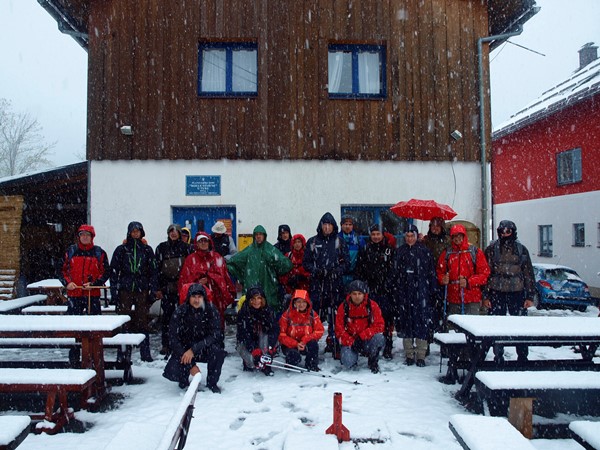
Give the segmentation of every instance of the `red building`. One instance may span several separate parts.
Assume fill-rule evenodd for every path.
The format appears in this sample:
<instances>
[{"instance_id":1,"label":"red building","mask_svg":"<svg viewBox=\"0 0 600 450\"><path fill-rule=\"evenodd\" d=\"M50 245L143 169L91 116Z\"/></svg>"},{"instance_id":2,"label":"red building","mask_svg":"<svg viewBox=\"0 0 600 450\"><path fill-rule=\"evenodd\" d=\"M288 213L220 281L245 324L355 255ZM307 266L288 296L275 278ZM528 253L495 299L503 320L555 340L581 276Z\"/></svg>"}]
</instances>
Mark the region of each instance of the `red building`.
<instances>
[{"instance_id":1,"label":"red building","mask_svg":"<svg viewBox=\"0 0 600 450\"><path fill-rule=\"evenodd\" d=\"M598 287L600 279L597 274L600 269L600 150L600 61L597 56L597 47L590 43L580 49L580 66L571 77L545 92L537 99L518 112L493 133L492 190L495 223L507 218L517 222L520 238L528 247L537 262L559 263L575 268L589 285Z\"/></svg>"}]
</instances>

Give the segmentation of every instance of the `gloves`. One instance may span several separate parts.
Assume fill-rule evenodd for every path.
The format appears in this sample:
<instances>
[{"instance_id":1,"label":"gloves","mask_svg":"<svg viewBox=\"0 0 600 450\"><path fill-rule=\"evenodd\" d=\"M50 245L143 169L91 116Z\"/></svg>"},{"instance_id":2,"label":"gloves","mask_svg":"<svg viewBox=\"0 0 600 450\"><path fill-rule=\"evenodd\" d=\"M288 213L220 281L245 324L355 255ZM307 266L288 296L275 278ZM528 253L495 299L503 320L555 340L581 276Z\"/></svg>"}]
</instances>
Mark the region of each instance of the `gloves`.
<instances>
[{"instance_id":1,"label":"gloves","mask_svg":"<svg viewBox=\"0 0 600 450\"><path fill-rule=\"evenodd\" d=\"M264 364L261 362L261 358L263 354L262 350L258 348L255 348L251 353L253 360L253 361L255 368L259 369L263 368Z\"/></svg>"},{"instance_id":2,"label":"gloves","mask_svg":"<svg viewBox=\"0 0 600 450\"><path fill-rule=\"evenodd\" d=\"M352 350L357 353L361 353L363 351L364 347L364 342L360 337L356 337L353 344L352 345Z\"/></svg>"}]
</instances>

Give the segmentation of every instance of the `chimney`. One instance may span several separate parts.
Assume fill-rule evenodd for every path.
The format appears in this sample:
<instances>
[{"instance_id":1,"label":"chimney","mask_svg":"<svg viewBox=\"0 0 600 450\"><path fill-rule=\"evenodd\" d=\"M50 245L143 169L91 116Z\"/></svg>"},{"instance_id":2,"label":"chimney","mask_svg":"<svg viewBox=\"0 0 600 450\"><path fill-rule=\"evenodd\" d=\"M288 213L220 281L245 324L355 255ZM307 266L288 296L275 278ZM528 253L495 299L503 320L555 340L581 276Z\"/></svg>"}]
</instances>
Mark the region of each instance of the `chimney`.
<instances>
[{"instance_id":1,"label":"chimney","mask_svg":"<svg viewBox=\"0 0 600 450\"><path fill-rule=\"evenodd\" d=\"M583 68L593 61L598 59L598 51L597 53L598 47L593 42L589 42L582 46L580 50L578 51L579 55L580 65L579 70Z\"/></svg>"}]
</instances>

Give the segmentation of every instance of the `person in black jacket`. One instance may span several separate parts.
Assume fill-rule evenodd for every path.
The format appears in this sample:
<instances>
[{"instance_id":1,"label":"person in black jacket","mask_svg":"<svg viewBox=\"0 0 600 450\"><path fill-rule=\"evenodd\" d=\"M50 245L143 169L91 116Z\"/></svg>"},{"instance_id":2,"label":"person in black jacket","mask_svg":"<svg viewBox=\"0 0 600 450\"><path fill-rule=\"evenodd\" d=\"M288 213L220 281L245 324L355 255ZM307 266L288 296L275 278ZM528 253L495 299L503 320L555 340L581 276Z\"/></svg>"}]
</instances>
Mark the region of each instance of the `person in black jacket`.
<instances>
[{"instance_id":1,"label":"person in black jacket","mask_svg":"<svg viewBox=\"0 0 600 450\"><path fill-rule=\"evenodd\" d=\"M242 358L244 371L260 370L267 376L274 376L271 367L263 362L262 357L273 357L276 352L279 333L279 328L273 312L266 302L265 293L261 286L253 286L246 291L246 298L237 315L237 350Z\"/></svg>"},{"instance_id":2,"label":"person in black jacket","mask_svg":"<svg viewBox=\"0 0 600 450\"><path fill-rule=\"evenodd\" d=\"M220 393L221 389L217 385L226 353L224 349L224 337L221 329L219 312L212 304L208 302L205 288L200 284L193 284L189 288L186 298L186 302L179 306L173 314L169 328L172 353L164 371L163 376L168 379L179 383L179 387L185 390L189 385L189 377L198 374L201 370L197 367L196 362L207 362L207 369L206 386L214 393Z\"/></svg>"},{"instance_id":3,"label":"person in black jacket","mask_svg":"<svg viewBox=\"0 0 600 450\"><path fill-rule=\"evenodd\" d=\"M370 228L370 236L365 246L359 250L355 271L356 279L364 281L369 289L369 298L376 301L381 309L385 324L384 336L385 340L385 347L383 353L385 359L392 359L394 318L394 303L389 280L394 262L395 248L388 241L380 224L373 224Z\"/></svg>"},{"instance_id":4,"label":"person in black jacket","mask_svg":"<svg viewBox=\"0 0 600 450\"><path fill-rule=\"evenodd\" d=\"M153 360L150 351L148 313L153 299L157 290L157 283L156 264L154 252L144 239L145 234L142 224L134 221L128 225L127 237L123 244L117 247L113 254L110 265L111 271L110 282L112 299L117 301L117 313L131 316L131 320L127 331L144 333L147 337L140 346L141 360L149 362Z\"/></svg>"},{"instance_id":5,"label":"person in black jacket","mask_svg":"<svg viewBox=\"0 0 600 450\"><path fill-rule=\"evenodd\" d=\"M317 227L317 234L309 239L306 245L303 261L303 266L310 274L309 294L315 311L319 314L322 320L326 318L328 325L328 334L326 341L325 352L332 352L335 359L339 359L340 348L335 338L334 326L337 307L343 302L345 293L342 276L350 271L350 258L348 248L343 238L339 237L337 223L331 213L327 212L322 216Z\"/></svg>"},{"instance_id":6,"label":"person in black jacket","mask_svg":"<svg viewBox=\"0 0 600 450\"><path fill-rule=\"evenodd\" d=\"M176 308L179 302L177 283L186 257L193 251L193 247L182 241L181 228L178 224L171 224L167 230L168 239L158 245L155 252L158 275L158 289L155 297L161 301L162 319L161 318L162 337L161 335L162 347L159 354L166 355L170 353L169 338L169 326L172 315Z\"/></svg>"}]
</instances>

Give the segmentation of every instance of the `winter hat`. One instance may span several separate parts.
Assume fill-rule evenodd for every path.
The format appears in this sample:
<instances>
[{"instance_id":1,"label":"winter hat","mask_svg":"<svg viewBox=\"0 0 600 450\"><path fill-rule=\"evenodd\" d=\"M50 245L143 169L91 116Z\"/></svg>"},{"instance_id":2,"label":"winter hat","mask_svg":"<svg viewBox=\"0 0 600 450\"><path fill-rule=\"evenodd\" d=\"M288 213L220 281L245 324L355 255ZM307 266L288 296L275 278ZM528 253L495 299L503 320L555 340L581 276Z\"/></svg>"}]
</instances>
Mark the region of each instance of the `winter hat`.
<instances>
[{"instance_id":1,"label":"winter hat","mask_svg":"<svg viewBox=\"0 0 600 450\"><path fill-rule=\"evenodd\" d=\"M78 232L78 234L83 231L83 232L87 232L91 234L92 238L92 240L95 236L95 232L94 227L88 224L83 224L79 227Z\"/></svg>"},{"instance_id":2,"label":"winter hat","mask_svg":"<svg viewBox=\"0 0 600 450\"><path fill-rule=\"evenodd\" d=\"M188 234L186 235L191 236L191 234L190 230L186 227L182 227L181 229L181 233L184 234Z\"/></svg>"},{"instance_id":3,"label":"winter hat","mask_svg":"<svg viewBox=\"0 0 600 450\"><path fill-rule=\"evenodd\" d=\"M176 230L178 233L180 238L181 236L181 227L177 224L170 224L167 230L167 234L169 234L172 232L170 231Z\"/></svg>"},{"instance_id":4,"label":"winter hat","mask_svg":"<svg viewBox=\"0 0 600 450\"><path fill-rule=\"evenodd\" d=\"M291 230L289 226L290 225L284 224L278 226L278 237L281 236L282 232L287 231L291 236Z\"/></svg>"},{"instance_id":5,"label":"winter hat","mask_svg":"<svg viewBox=\"0 0 600 450\"><path fill-rule=\"evenodd\" d=\"M225 225L222 221L217 221L213 226L211 229L212 232L218 234L225 234L227 233L227 229Z\"/></svg>"},{"instance_id":6,"label":"winter hat","mask_svg":"<svg viewBox=\"0 0 600 450\"><path fill-rule=\"evenodd\" d=\"M136 221L129 222L127 235L129 236L134 229L138 229L141 233L140 239L145 237L145 232L143 227L141 223Z\"/></svg>"},{"instance_id":7,"label":"winter hat","mask_svg":"<svg viewBox=\"0 0 600 450\"><path fill-rule=\"evenodd\" d=\"M250 300L253 297L258 294L262 297L266 299L265 293L261 285L256 285L247 289L246 294L246 299Z\"/></svg>"},{"instance_id":8,"label":"winter hat","mask_svg":"<svg viewBox=\"0 0 600 450\"><path fill-rule=\"evenodd\" d=\"M366 294L367 292L368 294L368 287L366 283L360 280L353 280L347 285L347 289L348 293L355 291L361 292Z\"/></svg>"},{"instance_id":9,"label":"winter hat","mask_svg":"<svg viewBox=\"0 0 600 450\"><path fill-rule=\"evenodd\" d=\"M341 221L340 223L342 224L348 221L354 224L355 221L353 216L346 214L342 216Z\"/></svg>"},{"instance_id":10,"label":"winter hat","mask_svg":"<svg viewBox=\"0 0 600 450\"><path fill-rule=\"evenodd\" d=\"M418 229L414 224L410 224L412 225L409 225L407 231L406 229L406 233L414 233L418 235Z\"/></svg>"},{"instance_id":11,"label":"winter hat","mask_svg":"<svg viewBox=\"0 0 600 450\"><path fill-rule=\"evenodd\" d=\"M450 236L453 236L458 234L462 234L465 236L467 236L466 230L464 226L462 225L453 225L450 231Z\"/></svg>"},{"instance_id":12,"label":"winter hat","mask_svg":"<svg viewBox=\"0 0 600 450\"><path fill-rule=\"evenodd\" d=\"M384 231L383 226L380 224L372 224L369 228L369 232L379 231L379 232L383 233Z\"/></svg>"},{"instance_id":13,"label":"winter hat","mask_svg":"<svg viewBox=\"0 0 600 450\"><path fill-rule=\"evenodd\" d=\"M304 300L309 301L309 295L307 291L305 290L300 289L296 289L293 294L292 297L293 300L299 299L303 299Z\"/></svg>"},{"instance_id":14,"label":"winter hat","mask_svg":"<svg viewBox=\"0 0 600 450\"><path fill-rule=\"evenodd\" d=\"M445 221L443 218L439 217L435 217L430 220L430 226L435 225L437 225L443 228L445 228Z\"/></svg>"},{"instance_id":15,"label":"winter hat","mask_svg":"<svg viewBox=\"0 0 600 450\"><path fill-rule=\"evenodd\" d=\"M198 283L195 283L190 286L188 290L186 298L186 302L194 295L202 295L202 296L206 301L207 297L207 294L205 289L204 286Z\"/></svg>"}]
</instances>

